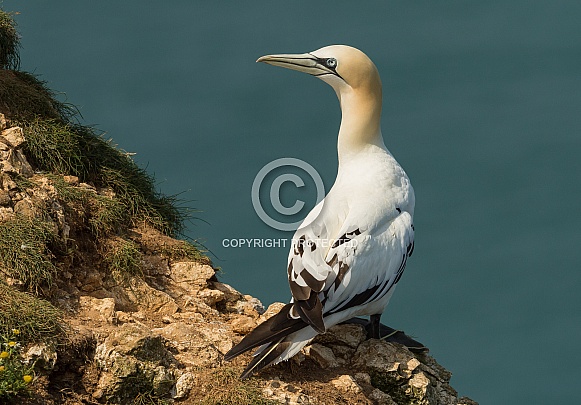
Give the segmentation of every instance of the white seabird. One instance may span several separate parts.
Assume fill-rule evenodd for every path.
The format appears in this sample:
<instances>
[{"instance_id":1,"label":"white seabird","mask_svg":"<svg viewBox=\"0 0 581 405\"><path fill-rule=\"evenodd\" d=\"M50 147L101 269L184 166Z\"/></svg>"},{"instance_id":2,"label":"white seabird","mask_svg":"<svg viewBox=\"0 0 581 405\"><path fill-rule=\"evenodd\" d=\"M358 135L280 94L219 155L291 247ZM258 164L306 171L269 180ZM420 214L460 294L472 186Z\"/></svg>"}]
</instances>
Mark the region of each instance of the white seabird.
<instances>
[{"instance_id":1,"label":"white seabird","mask_svg":"<svg viewBox=\"0 0 581 405\"><path fill-rule=\"evenodd\" d=\"M333 45L305 54L265 55L256 61L307 73L319 78L333 87L340 101L342 116L338 139L339 168L335 183L327 195L309 214L294 235L288 259L288 278L293 299L279 313L258 326L224 356L228 360L254 347L259 347L242 375L243 379L266 366L291 358L318 334L323 333L332 326L358 316L371 316L371 336L379 339L380 317L391 297L414 247L414 191L407 175L385 146L380 127L382 100L382 86L376 66L364 53L355 48L342 45Z\"/></svg>"}]
</instances>

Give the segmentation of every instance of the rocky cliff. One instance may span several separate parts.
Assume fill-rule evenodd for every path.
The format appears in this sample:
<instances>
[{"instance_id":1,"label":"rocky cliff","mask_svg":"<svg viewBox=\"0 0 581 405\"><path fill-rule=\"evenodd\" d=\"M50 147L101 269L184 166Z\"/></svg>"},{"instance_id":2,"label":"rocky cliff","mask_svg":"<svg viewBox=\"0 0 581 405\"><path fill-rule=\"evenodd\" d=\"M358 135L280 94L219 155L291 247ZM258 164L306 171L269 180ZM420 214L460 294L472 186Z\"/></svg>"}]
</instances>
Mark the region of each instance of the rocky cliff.
<instances>
[{"instance_id":1,"label":"rocky cliff","mask_svg":"<svg viewBox=\"0 0 581 405\"><path fill-rule=\"evenodd\" d=\"M227 364L222 356L245 334L277 311L284 304L276 303L265 309L258 300L220 282L208 259L180 254L185 248L184 242L171 238L145 223L123 231L123 236L113 233L94 241L118 255L112 266L94 251L94 260L77 261L68 255L58 257L47 250L39 249L54 268L50 284L38 280L39 295L49 299L62 313L63 332L30 341L24 359L37 365L31 403L131 403L144 398L153 401L177 400L186 403L222 403L243 404L258 403L369 404L474 404L469 399L460 398L449 384L451 374L426 354L414 354L403 346L380 340L367 340L365 328L355 324L338 325L317 339L290 362L267 369L247 383L237 379L249 355ZM87 219L78 213L90 210L91 197L116 198L111 192L80 182L77 176L35 173L23 152L26 139L22 128L11 125L4 115L0 115L0 177L0 227L15 228L22 222L34 229L35 221L45 221L52 244L80 248L70 237L82 238ZM34 284L34 276L27 268L17 273L4 258L3 276L6 287L22 291ZM135 268L128 273L127 262L132 260ZM124 258L120 252L124 249L131 251ZM21 240L19 249L28 249Z\"/></svg>"},{"instance_id":2,"label":"rocky cliff","mask_svg":"<svg viewBox=\"0 0 581 405\"><path fill-rule=\"evenodd\" d=\"M52 92L32 75L18 71L17 38L11 16L0 11L0 192L0 334L3 338L0 359L0 402L39 404L163 404L167 403L204 404L476 404L471 399L461 398L449 384L451 374L425 352L414 354L404 346L382 340L367 340L365 328L357 324L338 325L316 339L289 362L268 368L243 382L238 377L251 355L246 353L230 363L223 360L224 354L255 326L277 312L283 304L277 302L264 309L259 300L222 283L210 260L201 253L197 244L172 238L179 232L183 217L172 198L155 193L152 179L132 162L129 156L73 120L74 111L54 98Z\"/></svg>"}]
</instances>

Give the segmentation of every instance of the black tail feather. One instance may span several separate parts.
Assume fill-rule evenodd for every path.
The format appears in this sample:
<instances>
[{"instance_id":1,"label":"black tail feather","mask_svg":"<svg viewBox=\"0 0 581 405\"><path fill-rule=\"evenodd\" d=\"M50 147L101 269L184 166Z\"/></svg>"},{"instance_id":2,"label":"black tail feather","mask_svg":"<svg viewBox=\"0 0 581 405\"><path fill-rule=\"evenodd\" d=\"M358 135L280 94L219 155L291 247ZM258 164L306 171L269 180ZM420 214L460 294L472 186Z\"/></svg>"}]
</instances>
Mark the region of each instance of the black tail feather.
<instances>
[{"instance_id":1,"label":"black tail feather","mask_svg":"<svg viewBox=\"0 0 581 405\"><path fill-rule=\"evenodd\" d=\"M293 319L288 316L292 304L288 304L283 307L279 313L256 327L256 328L243 338L242 341L235 346L224 355L225 360L230 360L243 353L254 348L270 342L278 342L288 335L308 326L302 319ZM280 324L284 322L286 327L280 328Z\"/></svg>"},{"instance_id":2,"label":"black tail feather","mask_svg":"<svg viewBox=\"0 0 581 405\"><path fill-rule=\"evenodd\" d=\"M294 304L290 303L284 306L279 312L279 313L273 316L273 321L270 327L271 331L276 332L284 329L295 324L297 321L297 319L291 317L290 312Z\"/></svg>"},{"instance_id":3,"label":"black tail feather","mask_svg":"<svg viewBox=\"0 0 581 405\"><path fill-rule=\"evenodd\" d=\"M281 337L278 341L272 342L260 353L256 355L253 359L247 366L242 374L240 378L243 379L249 378L251 376L256 372L267 366L272 362L286 350L291 343L292 342L285 342L284 339L286 337Z\"/></svg>"},{"instance_id":4,"label":"black tail feather","mask_svg":"<svg viewBox=\"0 0 581 405\"><path fill-rule=\"evenodd\" d=\"M308 300L299 300L294 303L295 307L301 319L313 327L317 332L322 334L326 332L326 328L323 319L322 304L319 298L317 293L315 291L311 291L311 294Z\"/></svg>"}]
</instances>

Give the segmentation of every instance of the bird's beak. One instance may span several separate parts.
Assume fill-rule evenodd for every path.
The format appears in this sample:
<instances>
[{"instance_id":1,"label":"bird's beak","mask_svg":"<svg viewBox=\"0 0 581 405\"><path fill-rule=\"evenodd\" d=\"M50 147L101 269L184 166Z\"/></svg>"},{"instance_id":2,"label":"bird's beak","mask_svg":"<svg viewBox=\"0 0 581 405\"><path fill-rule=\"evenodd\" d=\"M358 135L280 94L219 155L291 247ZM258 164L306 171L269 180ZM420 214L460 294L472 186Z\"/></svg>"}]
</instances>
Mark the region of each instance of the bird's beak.
<instances>
[{"instance_id":1,"label":"bird's beak","mask_svg":"<svg viewBox=\"0 0 581 405\"><path fill-rule=\"evenodd\" d=\"M310 74L316 76L327 74L335 74L333 71L321 64L321 60L313 55L308 53L304 54L288 54L268 55L260 57L256 62L263 62L271 65L278 66Z\"/></svg>"}]
</instances>

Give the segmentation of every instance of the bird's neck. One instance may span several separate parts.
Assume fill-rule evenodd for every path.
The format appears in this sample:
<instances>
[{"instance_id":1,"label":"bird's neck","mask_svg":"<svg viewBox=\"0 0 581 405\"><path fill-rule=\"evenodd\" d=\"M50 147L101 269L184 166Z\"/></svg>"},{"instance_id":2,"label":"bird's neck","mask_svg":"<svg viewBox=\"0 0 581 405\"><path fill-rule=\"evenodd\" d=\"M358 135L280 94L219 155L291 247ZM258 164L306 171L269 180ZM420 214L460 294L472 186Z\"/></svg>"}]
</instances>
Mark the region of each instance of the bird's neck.
<instances>
[{"instance_id":1,"label":"bird's neck","mask_svg":"<svg viewBox=\"0 0 581 405\"><path fill-rule=\"evenodd\" d=\"M367 150L369 146L373 145L385 148L381 134L380 123L382 103L381 94L381 88L376 89L349 89L338 94L341 106L342 116L338 139L338 148L339 162Z\"/></svg>"}]
</instances>

